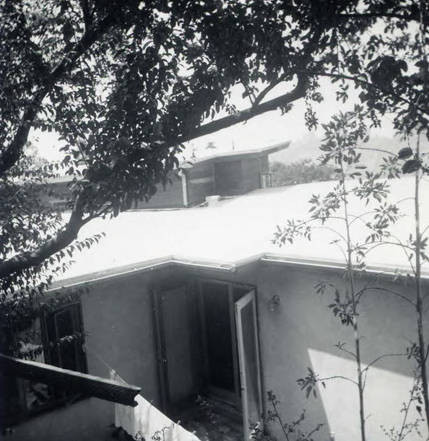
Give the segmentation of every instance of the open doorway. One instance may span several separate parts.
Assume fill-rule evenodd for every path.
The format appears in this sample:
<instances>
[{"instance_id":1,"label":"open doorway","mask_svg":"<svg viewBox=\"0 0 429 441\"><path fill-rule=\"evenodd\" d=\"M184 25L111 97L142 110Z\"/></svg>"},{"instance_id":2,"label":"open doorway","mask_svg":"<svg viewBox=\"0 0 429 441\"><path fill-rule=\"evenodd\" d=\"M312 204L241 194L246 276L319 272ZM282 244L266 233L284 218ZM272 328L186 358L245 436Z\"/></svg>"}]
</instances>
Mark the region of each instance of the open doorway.
<instances>
[{"instance_id":1,"label":"open doorway","mask_svg":"<svg viewBox=\"0 0 429 441\"><path fill-rule=\"evenodd\" d=\"M250 424L261 420L262 404L259 350L257 326L255 291L252 287L215 280L199 280L194 283L155 293L154 302L161 396L164 409L170 416L180 418L183 423L187 420L204 421L204 411L209 414L209 420L217 421L215 425L216 430L223 427L224 431L229 431L229 438L235 440L242 439L244 434L248 440Z\"/></svg>"}]
</instances>

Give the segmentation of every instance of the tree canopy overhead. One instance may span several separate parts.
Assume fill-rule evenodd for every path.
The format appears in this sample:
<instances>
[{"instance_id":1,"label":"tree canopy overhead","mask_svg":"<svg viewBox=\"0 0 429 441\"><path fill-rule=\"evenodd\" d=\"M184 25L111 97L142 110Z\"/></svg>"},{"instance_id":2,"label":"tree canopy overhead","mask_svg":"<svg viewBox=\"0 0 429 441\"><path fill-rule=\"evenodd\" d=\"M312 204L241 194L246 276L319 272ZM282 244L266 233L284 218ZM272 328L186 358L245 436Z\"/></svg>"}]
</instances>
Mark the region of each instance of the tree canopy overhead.
<instances>
[{"instance_id":1,"label":"tree canopy overhead","mask_svg":"<svg viewBox=\"0 0 429 441\"><path fill-rule=\"evenodd\" d=\"M0 109L0 224L1 228L0 271L4 290L13 290L18 281L21 287L34 284L34 274L53 263L53 256L61 257L66 247L71 252L79 229L94 217L117 213L128 208L135 199L149 198L156 190L156 184L166 179L168 172L177 166L176 156L185 142L279 108L287 112L294 101L304 98L308 104L306 122L310 128L318 123L310 102L324 99L317 85L319 77L329 77L338 83L338 99L346 99L351 83L360 89L360 98L376 122L384 112L395 111L395 127L401 131L424 127L429 113L423 89L428 67L422 62L420 40L427 39L425 2L391 0L382 2L373 0L357 1L311 0L299 2L291 0L205 1L183 0L7 0L1 4ZM51 210L37 203L36 183L51 170L39 170L25 150L30 130L56 131L63 143L64 159L61 165L66 174L84 177L74 182L70 217L65 221ZM250 102L247 108L238 112L230 98L231 88L241 83ZM287 93L273 97L273 89L284 83L290 86Z\"/></svg>"}]
</instances>

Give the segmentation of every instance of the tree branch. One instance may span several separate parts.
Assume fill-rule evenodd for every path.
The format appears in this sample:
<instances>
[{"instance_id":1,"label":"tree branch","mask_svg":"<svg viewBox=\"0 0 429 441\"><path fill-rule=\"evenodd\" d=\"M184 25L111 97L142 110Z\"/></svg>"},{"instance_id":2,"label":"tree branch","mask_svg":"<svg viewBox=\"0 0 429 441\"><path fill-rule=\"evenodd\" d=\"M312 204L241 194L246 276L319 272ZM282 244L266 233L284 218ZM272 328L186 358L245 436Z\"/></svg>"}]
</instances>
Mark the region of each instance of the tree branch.
<instances>
[{"instance_id":1,"label":"tree branch","mask_svg":"<svg viewBox=\"0 0 429 441\"><path fill-rule=\"evenodd\" d=\"M372 151L384 153L390 156L395 157L397 156L397 154L392 152L390 152L387 150L377 148L373 148L369 147L368 148L364 147L358 147L355 149L360 150Z\"/></svg>"},{"instance_id":2,"label":"tree branch","mask_svg":"<svg viewBox=\"0 0 429 441\"><path fill-rule=\"evenodd\" d=\"M23 148L28 138L29 133L35 118L39 112L42 102L52 89L55 84L68 72L73 65L112 25L115 20L115 16L111 13L101 21L97 28L86 31L79 42L67 53L61 61L51 72L46 78L44 85L35 95L32 101L22 115L21 122L13 139L0 156L0 176L14 165L18 161L22 154Z\"/></svg>"},{"instance_id":3,"label":"tree branch","mask_svg":"<svg viewBox=\"0 0 429 441\"><path fill-rule=\"evenodd\" d=\"M82 12L83 17L85 25L85 29L88 30L90 27L92 23L92 16L91 16L89 7L88 0L80 0L80 5Z\"/></svg>"},{"instance_id":4,"label":"tree branch","mask_svg":"<svg viewBox=\"0 0 429 441\"><path fill-rule=\"evenodd\" d=\"M302 71L309 75L320 76L324 77L342 79L352 81L358 84L373 88L378 90L384 94L389 95L396 98L397 100L407 104L410 106L426 115L429 114L428 110L423 108L415 103L407 99L402 96L397 94L390 90L387 90L376 85L368 81L358 77L344 74L332 73L320 71L307 71Z\"/></svg>"},{"instance_id":5,"label":"tree branch","mask_svg":"<svg viewBox=\"0 0 429 441\"><path fill-rule=\"evenodd\" d=\"M36 250L22 253L0 263L0 278L4 277L18 271L39 265L46 259L70 244L75 240L80 229L83 225L96 216L95 214L84 219L84 197L82 193L78 198L71 216L67 225L53 238ZM222 129L247 120L266 112L271 111L288 104L304 96L306 88L306 79L299 76L297 86L290 92L266 102L244 110L235 114L211 122L196 128L196 129L187 135L158 148L167 148Z\"/></svg>"},{"instance_id":6,"label":"tree branch","mask_svg":"<svg viewBox=\"0 0 429 441\"><path fill-rule=\"evenodd\" d=\"M307 85L307 77L304 75L299 75L297 84L293 90L287 93L263 103L258 104L231 115L215 120L197 127L188 133L168 142L167 142L159 148L168 148L218 131L239 123L244 122L254 117L287 105L305 96Z\"/></svg>"},{"instance_id":7,"label":"tree branch","mask_svg":"<svg viewBox=\"0 0 429 441\"><path fill-rule=\"evenodd\" d=\"M317 379L317 381L321 383L327 381L336 379L340 379L353 383L354 385L358 386L358 383L354 380L348 377L347 377L340 375L335 375L333 376L322 378Z\"/></svg>"},{"instance_id":8,"label":"tree branch","mask_svg":"<svg viewBox=\"0 0 429 441\"><path fill-rule=\"evenodd\" d=\"M335 346L338 350L343 352L349 355L355 360L356 360L356 354L354 352L347 349L346 350L344 346L336 345Z\"/></svg>"},{"instance_id":9,"label":"tree branch","mask_svg":"<svg viewBox=\"0 0 429 441\"><path fill-rule=\"evenodd\" d=\"M418 15L410 13L409 14L391 13L342 13L336 16L340 18L350 19L348 18L357 19L364 19L385 18L390 18L409 21L419 21Z\"/></svg>"},{"instance_id":10,"label":"tree branch","mask_svg":"<svg viewBox=\"0 0 429 441\"><path fill-rule=\"evenodd\" d=\"M69 220L63 229L58 232L56 236L45 243L35 250L24 252L4 261L0 262L0 279L17 272L40 265L43 261L69 245L75 240L81 227L95 217L91 216L84 217L85 204L87 200L87 195L84 190L79 196L76 201Z\"/></svg>"},{"instance_id":11,"label":"tree branch","mask_svg":"<svg viewBox=\"0 0 429 441\"><path fill-rule=\"evenodd\" d=\"M384 354L379 356L370 362L362 371L362 373L366 372L375 364L379 361L385 358L390 357L403 357L407 355L404 353L392 353L390 354Z\"/></svg>"},{"instance_id":12,"label":"tree branch","mask_svg":"<svg viewBox=\"0 0 429 441\"><path fill-rule=\"evenodd\" d=\"M391 354L385 354L381 355L370 362L362 371L363 377L364 375L363 386L365 387L367 382L368 376L369 371L371 367L379 361L385 358L390 357L399 357L399 356L403 357L407 355L403 353L393 353Z\"/></svg>"},{"instance_id":13,"label":"tree branch","mask_svg":"<svg viewBox=\"0 0 429 441\"><path fill-rule=\"evenodd\" d=\"M415 303L404 295L393 290L388 288L386 288L379 286L369 286L364 289L366 290L361 290L361 292L359 292L359 299L361 298L363 294L371 290L389 293L407 302L413 306L414 307L415 307Z\"/></svg>"},{"instance_id":14,"label":"tree branch","mask_svg":"<svg viewBox=\"0 0 429 441\"><path fill-rule=\"evenodd\" d=\"M253 106L255 106L259 105L269 92L272 90L285 79L285 75L283 75L271 83L257 96L253 104Z\"/></svg>"}]
</instances>

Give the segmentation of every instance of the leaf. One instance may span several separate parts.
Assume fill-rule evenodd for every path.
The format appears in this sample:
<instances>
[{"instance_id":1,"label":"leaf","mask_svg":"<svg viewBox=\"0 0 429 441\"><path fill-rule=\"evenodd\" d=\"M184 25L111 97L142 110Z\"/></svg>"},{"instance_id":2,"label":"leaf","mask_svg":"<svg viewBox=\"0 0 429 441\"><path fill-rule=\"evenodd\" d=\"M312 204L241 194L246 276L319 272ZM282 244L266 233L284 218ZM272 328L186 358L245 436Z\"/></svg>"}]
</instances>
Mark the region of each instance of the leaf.
<instances>
[{"instance_id":1,"label":"leaf","mask_svg":"<svg viewBox=\"0 0 429 441\"><path fill-rule=\"evenodd\" d=\"M407 147L403 147L405 148L401 148L398 153L398 159L406 159L412 156L413 152L411 148Z\"/></svg>"},{"instance_id":2,"label":"leaf","mask_svg":"<svg viewBox=\"0 0 429 441\"><path fill-rule=\"evenodd\" d=\"M405 174L412 173L418 170L421 166L421 164L419 160L412 159L405 162L402 168L402 172Z\"/></svg>"}]
</instances>

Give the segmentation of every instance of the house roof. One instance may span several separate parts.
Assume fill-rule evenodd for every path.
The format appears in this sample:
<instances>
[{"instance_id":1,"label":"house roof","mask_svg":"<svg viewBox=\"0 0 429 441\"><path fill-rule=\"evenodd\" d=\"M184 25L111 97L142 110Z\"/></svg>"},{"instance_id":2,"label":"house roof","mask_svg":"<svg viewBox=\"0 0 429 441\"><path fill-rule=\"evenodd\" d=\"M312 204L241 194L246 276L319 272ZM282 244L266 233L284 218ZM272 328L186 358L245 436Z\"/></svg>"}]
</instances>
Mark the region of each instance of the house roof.
<instances>
[{"instance_id":1,"label":"house roof","mask_svg":"<svg viewBox=\"0 0 429 441\"><path fill-rule=\"evenodd\" d=\"M284 225L288 219L308 219L309 199L314 194L324 194L333 188L334 182L317 182L308 184L256 190L245 195L222 200L214 206L201 207L173 210L146 210L126 212L111 220L96 219L82 229L79 237L84 238L103 231L107 234L99 244L75 256L76 261L57 283L62 284L65 279L74 278L81 280L90 280L95 277L172 263L187 265L209 266L232 271L237 265L254 260L313 265L325 267L340 266L344 264L344 257L337 244L332 244L338 237L334 229L344 234L344 228L339 220L331 220L324 227L313 231L311 243L304 238L278 248L272 241L277 225ZM392 229L396 237L405 241L412 232L413 208L413 179L408 177L391 181L391 202L399 201L401 217ZM396 267L408 268L408 260L403 250L396 246L380 246L373 249L366 262L377 271L393 271ZM351 214L360 214L371 210L371 206L354 198L349 206ZM368 232L363 222L354 222L351 233L355 240L363 240ZM425 197L421 205L422 231L429 223L429 198ZM422 194L426 196L429 192L429 181L425 179L422 183Z\"/></svg>"},{"instance_id":2,"label":"house roof","mask_svg":"<svg viewBox=\"0 0 429 441\"><path fill-rule=\"evenodd\" d=\"M236 160L246 158L256 158L278 152L285 149L289 147L290 142L283 142L277 144L254 149L244 150L236 150L214 154L214 155L196 158L188 161L184 161L180 166L182 168L190 168L197 164L208 162L222 162L232 160Z\"/></svg>"}]
</instances>

